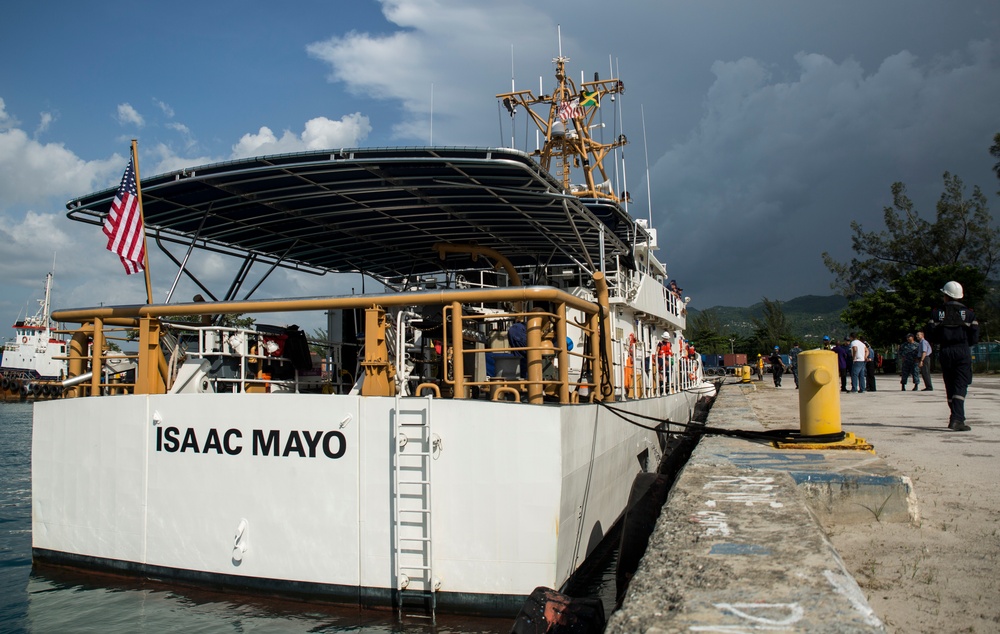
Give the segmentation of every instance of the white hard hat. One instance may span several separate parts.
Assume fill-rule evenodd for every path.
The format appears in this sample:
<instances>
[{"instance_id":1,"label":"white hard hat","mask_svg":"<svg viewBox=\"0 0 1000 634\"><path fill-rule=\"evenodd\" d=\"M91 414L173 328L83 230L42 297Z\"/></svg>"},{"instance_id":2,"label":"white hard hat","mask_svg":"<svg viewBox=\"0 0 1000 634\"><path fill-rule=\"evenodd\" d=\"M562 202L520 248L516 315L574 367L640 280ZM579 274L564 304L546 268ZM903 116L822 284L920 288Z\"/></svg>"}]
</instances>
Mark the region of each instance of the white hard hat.
<instances>
[{"instance_id":1,"label":"white hard hat","mask_svg":"<svg viewBox=\"0 0 1000 634\"><path fill-rule=\"evenodd\" d=\"M964 294L962 285L955 281L950 281L945 284L941 290L942 293L954 299L962 299Z\"/></svg>"}]
</instances>

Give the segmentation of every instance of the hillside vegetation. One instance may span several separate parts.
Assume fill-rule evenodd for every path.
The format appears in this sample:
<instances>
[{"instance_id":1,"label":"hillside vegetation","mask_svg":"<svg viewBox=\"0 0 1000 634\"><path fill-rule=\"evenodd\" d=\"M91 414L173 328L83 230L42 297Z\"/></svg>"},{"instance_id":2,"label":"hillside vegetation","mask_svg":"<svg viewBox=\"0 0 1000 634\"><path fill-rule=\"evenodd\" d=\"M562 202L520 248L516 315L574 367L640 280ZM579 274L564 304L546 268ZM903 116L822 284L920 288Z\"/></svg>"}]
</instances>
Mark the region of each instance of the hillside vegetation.
<instances>
[{"instance_id":1,"label":"hillside vegetation","mask_svg":"<svg viewBox=\"0 0 1000 634\"><path fill-rule=\"evenodd\" d=\"M807 295L779 303L790 328L792 335L803 341L820 341L824 335L841 338L847 335L847 327L840 319L841 313L847 308L848 302L843 296L837 295L823 296ZM689 307L689 324L700 312L713 312L717 317L721 334L728 335L735 334L738 338L745 339L754 335L754 319L763 320L764 303L760 302L748 307L717 306L701 311Z\"/></svg>"}]
</instances>

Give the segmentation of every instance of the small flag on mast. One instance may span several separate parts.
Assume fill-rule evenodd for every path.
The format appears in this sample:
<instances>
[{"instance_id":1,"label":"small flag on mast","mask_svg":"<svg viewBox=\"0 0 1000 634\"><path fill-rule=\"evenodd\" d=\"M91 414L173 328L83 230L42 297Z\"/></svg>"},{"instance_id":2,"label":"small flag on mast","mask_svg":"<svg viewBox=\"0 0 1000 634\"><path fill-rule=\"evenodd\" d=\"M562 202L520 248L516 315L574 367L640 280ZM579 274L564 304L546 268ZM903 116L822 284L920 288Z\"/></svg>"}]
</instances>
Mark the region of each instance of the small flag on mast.
<instances>
[{"instance_id":1,"label":"small flag on mast","mask_svg":"<svg viewBox=\"0 0 1000 634\"><path fill-rule=\"evenodd\" d=\"M119 255L128 275L144 270L145 251L143 222L140 210L134 165L134 157L132 157L123 175L122 180L114 201L104 223L103 231L108 237L107 249Z\"/></svg>"},{"instance_id":2,"label":"small flag on mast","mask_svg":"<svg viewBox=\"0 0 1000 634\"><path fill-rule=\"evenodd\" d=\"M565 122L569 119L582 116L583 112L581 108L579 99L578 98L571 101L564 101L559 105L557 114L562 121Z\"/></svg>"}]
</instances>

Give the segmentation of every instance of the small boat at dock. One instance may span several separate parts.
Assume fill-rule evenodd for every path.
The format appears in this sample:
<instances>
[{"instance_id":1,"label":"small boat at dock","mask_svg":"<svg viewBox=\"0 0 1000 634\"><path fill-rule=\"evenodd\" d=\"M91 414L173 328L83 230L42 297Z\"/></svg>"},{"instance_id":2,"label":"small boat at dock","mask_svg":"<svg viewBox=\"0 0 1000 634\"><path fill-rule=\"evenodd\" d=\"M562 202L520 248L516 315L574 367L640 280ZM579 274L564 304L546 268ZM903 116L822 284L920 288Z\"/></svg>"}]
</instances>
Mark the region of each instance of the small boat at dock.
<instances>
[{"instance_id":1,"label":"small boat at dock","mask_svg":"<svg viewBox=\"0 0 1000 634\"><path fill-rule=\"evenodd\" d=\"M39 307L36 313L19 320L13 325L14 336L4 343L2 358L0 362L0 401L19 401L58 398L62 393L63 388L61 382L66 377L67 367L66 361L67 341L56 334L54 326L49 316L53 275L48 272L42 299L38 300Z\"/></svg>"}]
</instances>

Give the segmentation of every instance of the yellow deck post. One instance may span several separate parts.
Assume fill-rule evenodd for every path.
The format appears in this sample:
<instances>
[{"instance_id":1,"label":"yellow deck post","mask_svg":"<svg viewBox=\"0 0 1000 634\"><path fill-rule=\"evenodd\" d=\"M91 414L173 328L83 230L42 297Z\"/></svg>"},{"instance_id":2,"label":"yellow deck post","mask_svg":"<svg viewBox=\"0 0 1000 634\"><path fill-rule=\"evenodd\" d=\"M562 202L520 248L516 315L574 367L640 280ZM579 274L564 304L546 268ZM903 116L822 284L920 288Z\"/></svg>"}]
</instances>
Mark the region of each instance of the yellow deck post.
<instances>
[{"instance_id":1,"label":"yellow deck post","mask_svg":"<svg viewBox=\"0 0 1000 634\"><path fill-rule=\"evenodd\" d=\"M454 398L466 398L466 389L465 382L463 329L462 318L462 306L460 302L452 302L450 307L452 315L450 327L451 331L452 363L454 387Z\"/></svg>"},{"instance_id":2,"label":"yellow deck post","mask_svg":"<svg viewBox=\"0 0 1000 634\"><path fill-rule=\"evenodd\" d=\"M164 377L166 363L160 344L160 323L158 318L142 317L139 321L139 365L136 372L135 394L166 394L166 381Z\"/></svg>"},{"instance_id":3,"label":"yellow deck post","mask_svg":"<svg viewBox=\"0 0 1000 634\"><path fill-rule=\"evenodd\" d=\"M364 382L360 391L363 396L395 396L395 387L388 355L386 336L387 327L384 307L375 305L366 309L365 320L365 357L361 364L364 371Z\"/></svg>"},{"instance_id":4,"label":"yellow deck post","mask_svg":"<svg viewBox=\"0 0 1000 634\"><path fill-rule=\"evenodd\" d=\"M528 403L541 404L543 400L543 368L542 341L543 319L541 314L530 314L527 319L527 341L528 349L526 353L527 359Z\"/></svg>"},{"instance_id":5,"label":"yellow deck post","mask_svg":"<svg viewBox=\"0 0 1000 634\"><path fill-rule=\"evenodd\" d=\"M595 332L595 336L598 341L603 342L603 349L599 349L595 361L595 366L600 367L601 363L601 354L605 354L610 366L613 362L612 321L612 314L610 308L608 284L605 275L599 271L593 274L598 303L603 314L603 320L599 321L599 332ZM597 385L597 400L611 402L615 401L614 390L614 380L613 375L606 375L602 372L600 381L594 380Z\"/></svg>"},{"instance_id":6,"label":"yellow deck post","mask_svg":"<svg viewBox=\"0 0 1000 634\"><path fill-rule=\"evenodd\" d=\"M92 339L91 369L92 373L90 383L90 395L101 395L100 383L102 378L104 350L103 349L104 343L103 320L97 317L93 323L94 327Z\"/></svg>"}]
</instances>

